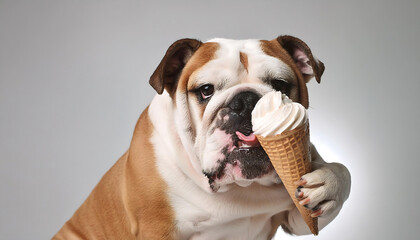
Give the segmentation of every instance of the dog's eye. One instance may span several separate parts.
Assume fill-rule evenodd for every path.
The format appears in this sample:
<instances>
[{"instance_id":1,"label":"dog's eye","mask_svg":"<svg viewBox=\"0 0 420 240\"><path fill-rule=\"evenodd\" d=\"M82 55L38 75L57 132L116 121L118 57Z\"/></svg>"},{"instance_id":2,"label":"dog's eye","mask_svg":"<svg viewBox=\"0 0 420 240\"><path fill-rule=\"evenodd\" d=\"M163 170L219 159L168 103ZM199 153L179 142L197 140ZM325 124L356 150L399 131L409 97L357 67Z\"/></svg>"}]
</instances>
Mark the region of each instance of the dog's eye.
<instances>
[{"instance_id":1,"label":"dog's eye","mask_svg":"<svg viewBox=\"0 0 420 240\"><path fill-rule=\"evenodd\" d=\"M214 86L210 84L208 84L201 86L199 89L199 91L201 95L202 100L205 100L211 97L214 93Z\"/></svg>"},{"instance_id":2,"label":"dog's eye","mask_svg":"<svg viewBox=\"0 0 420 240\"><path fill-rule=\"evenodd\" d=\"M278 91L279 91L289 96L290 92L290 87L291 87L289 83L282 79L278 79L270 81L270 83L275 90Z\"/></svg>"}]
</instances>

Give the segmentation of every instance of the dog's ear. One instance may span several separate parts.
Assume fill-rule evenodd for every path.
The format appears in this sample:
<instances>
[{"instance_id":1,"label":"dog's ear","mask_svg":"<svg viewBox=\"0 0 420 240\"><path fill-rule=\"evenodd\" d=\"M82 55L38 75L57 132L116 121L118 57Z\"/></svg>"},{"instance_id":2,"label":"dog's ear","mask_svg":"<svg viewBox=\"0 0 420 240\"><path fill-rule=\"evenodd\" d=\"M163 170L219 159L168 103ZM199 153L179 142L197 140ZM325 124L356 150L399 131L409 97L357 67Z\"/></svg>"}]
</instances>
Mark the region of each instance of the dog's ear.
<instances>
[{"instance_id":1,"label":"dog's ear","mask_svg":"<svg viewBox=\"0 0 420 240\"><path fill-rule=\"evenodd\" d=\"M170 94L176 89L176 85L181 72L184 67L195 51L201 46L202 42L198 40L192 39L182 39L173 43L168 49L165 55L156 69L150 78L149 83L157 92L158 94L162 94L165 88Z\"/></svg>"},{"instance_id":2,"label":"dog's ear","mask_svg":"<svg viewBox=\"0 0 420 240\"><path fill-rule=\"evenodd\" d=\"M307 44L298 38L292 36L284 35L285 36L280 36L276 39L282 47L288 52L295 62L306 82L308 82L311 78L315 76L317 82L320 83L322 75L325 69L324 64L313 56L311 51Z\"/></svg>"}]
</instances>

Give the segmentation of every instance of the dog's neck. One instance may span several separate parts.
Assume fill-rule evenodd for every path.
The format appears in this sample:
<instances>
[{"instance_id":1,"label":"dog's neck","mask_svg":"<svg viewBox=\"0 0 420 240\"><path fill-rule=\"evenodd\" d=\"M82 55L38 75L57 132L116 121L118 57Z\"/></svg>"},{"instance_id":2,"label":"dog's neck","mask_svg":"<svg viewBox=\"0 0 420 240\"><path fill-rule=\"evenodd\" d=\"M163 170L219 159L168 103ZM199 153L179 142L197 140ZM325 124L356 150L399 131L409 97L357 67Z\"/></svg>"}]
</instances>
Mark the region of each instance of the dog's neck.
<instances>
[{"instance_id":1,"label":"dog's neck","mask_svg":"<svg viewBox=\"0 0 420 240\"><path fill-rule=\"evenodd\" d=\"M178 123L181 119L178 118L186 116L176 116L176 111L174 111L174 106L172 98L165 92L161 95L156 95L151 103L149 107L149 116L152 123L153 123L154 129L151 141L155 145L164 146L165 151L157 152L161 158L166 160L164 164L172 165L181 171L186 177L191 179L203 190L210 193L212 191L208 183L208 179L203 175L198 158L194 151L192 140L182 136L178 131L184 131L182 123ZM174 124L168 124L170 123L176 123Z\"/></svg>"}]
</instances>

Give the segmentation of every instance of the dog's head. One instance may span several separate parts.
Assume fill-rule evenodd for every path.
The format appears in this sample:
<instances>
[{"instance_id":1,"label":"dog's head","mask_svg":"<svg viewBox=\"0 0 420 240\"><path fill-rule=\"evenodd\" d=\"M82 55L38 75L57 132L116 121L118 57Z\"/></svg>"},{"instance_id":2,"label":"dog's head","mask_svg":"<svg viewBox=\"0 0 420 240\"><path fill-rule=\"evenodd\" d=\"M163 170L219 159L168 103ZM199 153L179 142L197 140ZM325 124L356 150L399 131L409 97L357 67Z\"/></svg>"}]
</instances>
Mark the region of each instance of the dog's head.
<instances>
[{"instance_id":1,"label":"dog's head","mask_svg":"<svg viewBox=\"0 0 420 240\"><path fill-rule=\"evenodd\" d=\"M309 104L306 83L314 76L319 83L324 69L323 63L314 58L308 46L300 39L290 36L281 36L271 41L259 40L237 40L215 39L205 43L192 39L186 39L178 40L170 46L161 62L150 79L150 84L161 95L165 90L172 100L175 114L175 122L178 134L184 147L187 151L192 165L207 177L210 188L214 191L226 191L232 183L245 187L255 182L265 185L269 185L280 182L267 156L253 134L251 120L251 113L258 100L265 94L274 89L288 95L292 100L300 103L307 108Z\"/></svg>"}]
</instances>

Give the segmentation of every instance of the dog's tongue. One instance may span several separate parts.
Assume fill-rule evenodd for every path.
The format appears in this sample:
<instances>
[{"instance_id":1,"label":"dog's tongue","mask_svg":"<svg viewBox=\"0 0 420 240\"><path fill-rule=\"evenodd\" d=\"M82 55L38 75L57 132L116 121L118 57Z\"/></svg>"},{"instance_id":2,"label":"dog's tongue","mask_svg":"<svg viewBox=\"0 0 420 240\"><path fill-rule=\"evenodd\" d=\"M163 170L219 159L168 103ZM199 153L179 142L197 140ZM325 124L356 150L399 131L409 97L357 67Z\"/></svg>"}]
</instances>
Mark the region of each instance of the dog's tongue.
<instances>
[{"instance_id":1,"label":"dog's tongue","mask_svg":"<svg viewBox=\"0 0 420 240\"><path fill-rule=\"evenodd\" d=\"M236 131L236 135L238 136L239 140L241 140L243 143L252 147L259 146L260 144L256 136L252 133L248 136L247 136L242 133L238 131Z\"/></svg>"}]
</instances>

